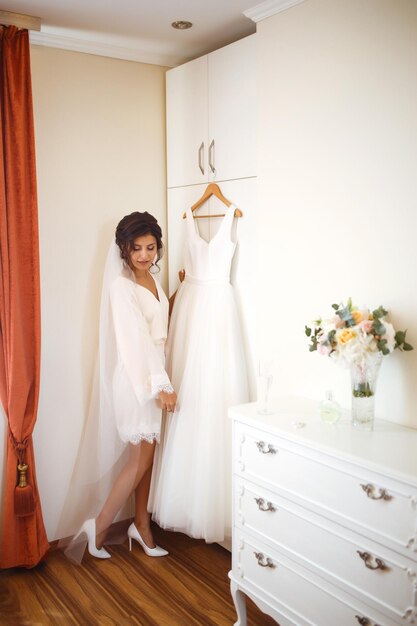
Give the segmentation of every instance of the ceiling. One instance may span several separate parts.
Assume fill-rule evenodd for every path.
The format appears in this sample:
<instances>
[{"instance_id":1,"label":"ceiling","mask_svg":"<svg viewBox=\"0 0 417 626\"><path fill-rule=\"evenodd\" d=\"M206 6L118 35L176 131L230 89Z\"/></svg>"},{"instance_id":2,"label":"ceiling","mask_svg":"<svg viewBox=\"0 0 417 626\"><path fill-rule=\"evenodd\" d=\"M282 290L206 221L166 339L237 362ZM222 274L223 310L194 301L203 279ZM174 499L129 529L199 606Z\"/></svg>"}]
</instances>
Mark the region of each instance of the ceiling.
<instances>
[{"instance_id":1,"label":"ceiling","mask_svg":"<svg viewBox=\"0 0 417 626\"><path fill-rule=\"evenodd\" d=\"M32 43L83 51L169 66L173 66L211 51L255 32L256 24L242 13L258 4L255 0L2 0L0 9L41 18L41 32L31 32ZM183 31L173 30L171 23L177 20L186 20L193 23L193 28Z\"/></svg>"}]
</instances>

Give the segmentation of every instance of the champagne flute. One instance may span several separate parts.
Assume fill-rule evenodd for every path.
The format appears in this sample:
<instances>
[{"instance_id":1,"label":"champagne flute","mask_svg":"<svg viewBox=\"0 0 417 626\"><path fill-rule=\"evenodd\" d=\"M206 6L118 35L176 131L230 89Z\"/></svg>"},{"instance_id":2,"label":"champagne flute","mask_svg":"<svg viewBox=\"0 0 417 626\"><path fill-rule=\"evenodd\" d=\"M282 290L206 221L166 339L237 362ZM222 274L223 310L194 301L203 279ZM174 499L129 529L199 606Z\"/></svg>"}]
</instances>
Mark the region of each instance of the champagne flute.
<instances>
[{"instance_id":1,"label":"champagne flute","mask_svg":"<svg viewBox=\"0 0 417 626\"><path fill-rule=\"evenodd\" d=\"M272 359L261 359L259 362L259 370L258 370L260 381L260 392L261 402L258 411L259 414L268 415L273 413L269 408L269 393L272 386L273 380L273 368L274 364Z\"/></svg>"}]
</instances>

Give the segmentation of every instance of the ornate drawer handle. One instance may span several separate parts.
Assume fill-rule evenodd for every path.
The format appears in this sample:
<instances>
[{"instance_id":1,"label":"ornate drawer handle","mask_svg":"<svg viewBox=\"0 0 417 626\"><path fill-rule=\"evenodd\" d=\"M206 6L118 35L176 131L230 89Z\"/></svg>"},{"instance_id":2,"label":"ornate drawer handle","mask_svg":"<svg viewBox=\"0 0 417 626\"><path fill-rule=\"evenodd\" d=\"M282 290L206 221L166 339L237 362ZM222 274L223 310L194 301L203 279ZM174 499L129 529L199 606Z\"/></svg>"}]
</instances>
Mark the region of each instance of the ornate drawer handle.
<instances>
[{"instance_id":1,"label":"ornate drawer handle","mask_svg":"<svg viewBox=\"0 0 417 626\"><path fill-rule=\"evenodd\" d=\"M355 617L361 626L379 626L378 624L374 623L372 624L371 620L370 620L366 617L355 615Z\"/></svg>"},{"instance_id":2,"label":"ornate drawer handle","mask_svg":"<svg viewBox=\"0 0 417 626\"><path fill-rule=\"evenodd\" d=\"M262 511L269 511L274 512L277 510L276 509L273 504L269 501L265 503L265 500L262 498L257 498L255 497L254 499L257 504L259 509Z\"/></svg>"},{"instance_id":3,"label":"ornate drawer handle","mask_svg":"<svg viewBox=\"0 0 417 626\"><path fill-rule=\"evenodd\" d=\"M258 552L254 552L254 554L257 560L258 564L262 567L275 568L276 566L273 561L269 557L265 557L264 553Z\"/></svg>"},{"instance_id":4,"label":"ornate drawer handle","mask_svg":"<svg viewBox=\"0 0 417 626\"><path fill-rule=\"evenodd\" d=\"M262 441L255 442L255 443L261 453L266 454L271 453L269 454L274 454L277 452L275 448L270 444L266 444L266 443Z\"/></svg>"},{"instance_id":5,"label":"ornate drawer handle","mask_svg":"<svg viewBox=\"0 0 417 626\"><path fill-rule=\"evenodd\" d=\"M379 488L379 494L375 496L375 492L376 488L374 485L367 483L369 484L362 484L360 485L370 499L374 500L378 500L382 499L387 501L388 500L392 499L392 496L385 490L387 489Z\"/></svg>"},{"instance_id":6,"label":"ornate drawer handle","mask_svg":"<svg viewBox=\"0 0 417 626\"><path fill-rule=\"evenodd\" d=\"M388 568L384 562L384 561L378 558L375 558L375 561L376 565L372 565L371 561L372 561L373 556L368 553L357 550L357 552L362 560L363 560L367 568L368 568L372 570L384 570L388 569Z\"/></svg>"}]
</instances>

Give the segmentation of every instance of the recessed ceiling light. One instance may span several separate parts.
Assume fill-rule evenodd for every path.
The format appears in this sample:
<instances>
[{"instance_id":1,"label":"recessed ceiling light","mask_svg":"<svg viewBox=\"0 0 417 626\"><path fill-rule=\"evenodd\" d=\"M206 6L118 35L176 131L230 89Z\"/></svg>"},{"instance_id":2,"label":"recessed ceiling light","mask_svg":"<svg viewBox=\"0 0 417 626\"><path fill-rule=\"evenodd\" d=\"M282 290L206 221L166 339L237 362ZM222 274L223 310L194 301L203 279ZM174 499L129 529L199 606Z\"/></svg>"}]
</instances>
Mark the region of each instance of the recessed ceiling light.
<instances>
[{"instance_id":1,"label":"recessed ceiling light","mask_svg":"<svg viewBox=\"0 0 417 626\"><path fill-rule=\"evenodd\" d=\"M191 28L193 24L191 22L183 20L178 20L180 21L175 21L171 24L173 28L180 30L185 30Z\"/></svg>"}]
</instances>

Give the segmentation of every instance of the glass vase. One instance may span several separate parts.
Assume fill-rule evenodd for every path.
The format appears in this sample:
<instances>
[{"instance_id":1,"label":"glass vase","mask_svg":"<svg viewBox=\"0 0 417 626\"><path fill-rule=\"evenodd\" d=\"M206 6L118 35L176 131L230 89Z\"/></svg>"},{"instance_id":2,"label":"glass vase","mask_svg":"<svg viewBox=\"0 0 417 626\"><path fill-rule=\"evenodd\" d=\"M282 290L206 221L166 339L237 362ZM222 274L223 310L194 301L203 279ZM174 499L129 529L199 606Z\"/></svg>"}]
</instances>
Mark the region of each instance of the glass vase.
<instances>
[{"instance_id":1,"label":"glass vase","mask_svg":"<svg viewBox=\"0 0 417 626\"><path fill-rule=\"evenodd\" d=\"M360 427L368 429L372 429L375 415L375 395L378 376L382 359L382 355L378 354L361 358L352 362L350 366L352 395L352 421L354 426Z\"/></svg>"}]
</instances>

